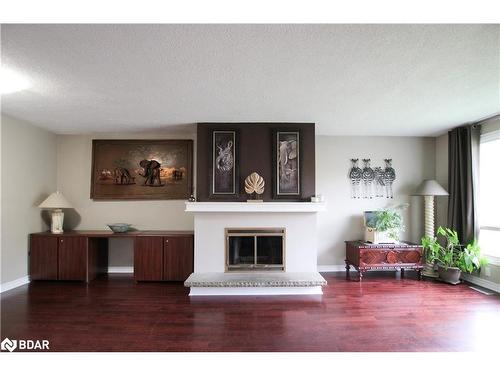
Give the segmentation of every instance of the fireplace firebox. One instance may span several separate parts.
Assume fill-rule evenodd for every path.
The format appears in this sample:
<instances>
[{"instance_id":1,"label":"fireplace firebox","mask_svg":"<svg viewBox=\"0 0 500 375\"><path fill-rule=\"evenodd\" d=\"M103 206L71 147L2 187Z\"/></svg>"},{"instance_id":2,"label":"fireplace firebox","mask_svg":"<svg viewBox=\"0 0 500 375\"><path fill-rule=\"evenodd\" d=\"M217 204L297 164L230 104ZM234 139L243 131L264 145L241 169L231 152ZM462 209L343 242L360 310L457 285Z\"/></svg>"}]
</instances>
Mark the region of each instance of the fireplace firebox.
<instances>
[{"instance_id":1,"label":"fireplace firebox","mask_svg":"<svg viewBox=\"0 0 500 375\"><path fill-rule=\"evenodd\" d=\"M226 272L241 271L250 271L254 270L259 271L268 270L281 271L285 270L284 256L285 248L285 228L226 228L225 232L226 246Z\"/></svg>"}]
</instances>

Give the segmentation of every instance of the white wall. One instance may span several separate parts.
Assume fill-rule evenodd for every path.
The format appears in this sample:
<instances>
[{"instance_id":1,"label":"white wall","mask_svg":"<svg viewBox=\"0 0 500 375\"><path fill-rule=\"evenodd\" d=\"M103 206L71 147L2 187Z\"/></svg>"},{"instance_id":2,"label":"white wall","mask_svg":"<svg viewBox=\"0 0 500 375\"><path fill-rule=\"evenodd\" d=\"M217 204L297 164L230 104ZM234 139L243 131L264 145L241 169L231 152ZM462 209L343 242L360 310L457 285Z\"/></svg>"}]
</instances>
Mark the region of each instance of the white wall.
<instances>
[{"instance_id":1,"label":"white wall","mask_svg":"<svg viewBox=\"0 0 500 375\"><path fill-rule=\"evenodd\" d=\"M129 223L139 230L193 230L193 215L184 212L184 200L179 200L95 201L90 199L91 162L92 158L92 139L195 139L195 133L180 134L164 133L117 133L93 135L61 135L57 137L57 172L58 176L57 187L66 197L74 207L74 211L66 213L65 222L65 229L90 230L108 229L105 224L117 222L124 222ZM109 263L110 267L125 266L132 266L133 254L133 248L131 239L114 239L110 241Z\"/></svg>"},{"instance_id":2,"label":"white wall","mask_svg":"<svg viewBox=\"0 0 500 375\"><path fill-rule=\"evenodd\" d=\"M423 179L435 177L435 139L415 137L350 137L316 136L316 193L324 195L328 203L327 212L318 213L318 265L343 265L345 256L345 240L363 239L362 215L364 211L382 208L402 203L410 203L410 208L403 214L407 229L401 238L419 243L423 232L423 202L421 197L410 196ZM394 199L377 198L371 199L351 199L348 175L351 158L371 158L373 166L383 166L383 158L392 158L397 177L394 186Z\"/></svg>"},{"instance_id":3,"label":"white wall","mask_svg":"<svg viewBox=\"0 0 500 375\"><path fill-rule=\"evenodd\" d=\"M436 151L435 149L436 157L436 181L448 191L448 133L446 133L436 138ZM447 226L448 196L439 196L435 198L436 220L436 229L439 226Z\"/></svg>"},{"instance_id":4,"label":"white wall","mask_svg":"<svg viewBox=\"0 0 500 375\"><path fill-rule=\"evenodd\" d=\"M286 232L284 255L285 259L285 268L287 272L314 272L317 268L316 244L317 240L316 230L317 220L315 213L262 213L255 212L251 213L197 213L195 217L194 271L198 273L209 272L225 272L225 228L231 227L236 228L285 228Z\"/></svg>"},{"instance_id":5,"label":"white wall","mask_svg":"<svg viewBox=\"0 0 500 375\"><path fill-rule=\"evenodd\" d=\"M2 114L1 119L1 174L2 178L1 213L2 218L1 237L1 284L7 283L28 276L28 239L29 233L47 230L47 226L42 217L42 211L36 206L50 194L56 190L56 135L24 122Z\"/></svg>"}]
</instances>

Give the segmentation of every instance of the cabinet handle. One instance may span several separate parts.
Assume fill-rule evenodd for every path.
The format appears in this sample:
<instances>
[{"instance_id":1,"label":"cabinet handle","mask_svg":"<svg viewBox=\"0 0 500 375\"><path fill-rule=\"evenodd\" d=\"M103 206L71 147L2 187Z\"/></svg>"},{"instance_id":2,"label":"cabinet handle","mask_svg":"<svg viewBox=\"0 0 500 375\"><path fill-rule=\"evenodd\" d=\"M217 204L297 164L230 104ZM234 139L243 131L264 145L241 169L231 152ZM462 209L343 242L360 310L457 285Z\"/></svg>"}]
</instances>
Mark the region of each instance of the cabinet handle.
<instances>
[{"instance_id":1,"label":"cabinet handle","mask_svg":"<svg viewBox=\"0 0 500 375\"><path fill-rule=\"evenodd\" d=\"M62 244L63 240L63 239L61 239L60 241Z\"/></svg>"},{"instance_id":2,"label":"cabinet handle","mask_svg":"<svg viewBox=\"0 0 500 375\"><path fill-rule=\"evenodd\" d=\"M164 242L168 243L170 241L167 240Z\"/></svg>"}]
</instances>

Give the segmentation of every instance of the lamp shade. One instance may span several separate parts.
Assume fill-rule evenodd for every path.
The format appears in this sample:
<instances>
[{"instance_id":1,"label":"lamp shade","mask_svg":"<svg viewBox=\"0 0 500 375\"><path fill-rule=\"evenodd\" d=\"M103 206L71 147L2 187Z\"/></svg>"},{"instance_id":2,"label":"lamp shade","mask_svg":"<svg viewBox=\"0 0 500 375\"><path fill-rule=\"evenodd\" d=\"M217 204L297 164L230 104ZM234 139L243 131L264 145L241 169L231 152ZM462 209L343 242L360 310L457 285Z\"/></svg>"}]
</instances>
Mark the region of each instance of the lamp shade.
<instances>
[{"instance_id":1,"label":"lamp shade","mask_svg":"<svg viewBox=\"0 0 500 375\"><path fill-rule=\"evenodd\" d=\"M445 196L449 195L447 191L435 180L424 180L419 186L416 190L413 195L418 196Z\"/></svg>"},{"instance_id":2,"label":"lamp shade","mask_svg":"<svg viewBox=\"0 0 500 375\"><path fill-rule=\"evenodd\" d=\"M63 194L57 191L58 192L53 193L38 206L40 208L54 209L67 208L72 208L72 206L63 195Z\"/></svg>"}]
</instances>

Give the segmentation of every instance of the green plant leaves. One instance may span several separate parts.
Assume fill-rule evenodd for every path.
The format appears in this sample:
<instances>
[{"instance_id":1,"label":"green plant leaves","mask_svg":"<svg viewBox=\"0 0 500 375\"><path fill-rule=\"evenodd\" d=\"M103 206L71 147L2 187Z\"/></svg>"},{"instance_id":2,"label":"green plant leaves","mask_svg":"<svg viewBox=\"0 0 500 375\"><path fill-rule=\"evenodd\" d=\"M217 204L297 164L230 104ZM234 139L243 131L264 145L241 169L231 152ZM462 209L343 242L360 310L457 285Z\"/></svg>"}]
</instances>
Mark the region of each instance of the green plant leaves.
<instances>
[{"instance_id":1,"label":"green plant leaves","mask_svg":"<svg viewBox=\"0 0 500 375\"><path fill-rule=\"evenodd\" d=\"M422 238L422 243L425 253L426 260L429 262L437 262L441 264L445 267L457 267L464 272L471 273L478 269L483 265L487 264L487 260L480 255L480 247L475 239L464 248L460 243L457 232L449 228L439 227L436 234L445 238L445 247L440 244L437 237L432 238L427 236Z\"/></svg>"},{"instance_id":2,"label":"green plant leaves","mask_svg":"<svg viewBox=\"0 0 500 375\"><path fill-rule=\"evenodd\" d=\"M438 256L438 255L442 248L438 241L436 237L430 237L426 236L422 238L422 245L424 249L425 254L425 258L427 262L431 263L435 262Z\"/></svg>"},{"instance_id":3,"label":"green plant leaves","mask_svg":"<svg viewBox=\"0 0 500 375\"><path fill-rule=\"evenodd\" d=\"M374 217L367 222L368 226L380 232L387 232L389 237L395 240L399 240L400 231L401 232L405 230L405 228L402 217L396 208L394 209L388 209L377 211Z\"/></svg>"}]
</instances>

